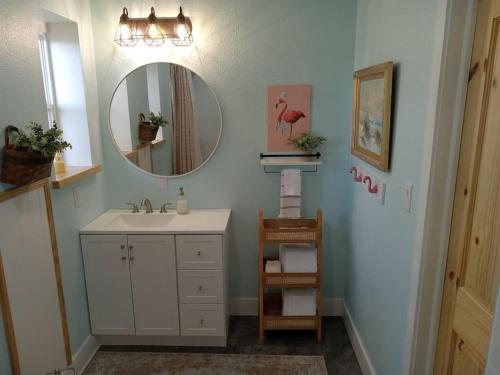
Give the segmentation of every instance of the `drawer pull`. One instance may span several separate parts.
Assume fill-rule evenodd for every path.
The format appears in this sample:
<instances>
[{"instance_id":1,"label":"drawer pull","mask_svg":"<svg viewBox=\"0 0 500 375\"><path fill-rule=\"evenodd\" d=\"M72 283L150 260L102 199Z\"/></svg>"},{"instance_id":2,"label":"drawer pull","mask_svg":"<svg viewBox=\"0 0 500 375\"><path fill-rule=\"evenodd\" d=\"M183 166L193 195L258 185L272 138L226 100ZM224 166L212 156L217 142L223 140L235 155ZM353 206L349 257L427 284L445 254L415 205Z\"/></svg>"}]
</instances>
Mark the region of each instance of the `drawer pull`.
<instances>
[{"instance_id":1,"label":"drawer pull","mask_svg":"<svg viewBox=\"0 0 500 375\"><path fill-rule=\"evenodd\" d=\"M200 257L201 257L201 250L198 250L196 253L197 256Z\"/></svg>"},{"instance_id":2,"label":"drawer pull","mask_svg":"<svg viewBox=\"0 0 500 375\"><path fill-rule=\"evenodd\" d=\"M202 326L204 325L204 319L200 319L200 323L199 321L201 327Z\"/></svg>"},{"instance_id":3,"label":"drawer pull","mask_svg":"<svg viewBox=\"0 0 500 375\"><path fill-rule=\"evenodd\" d=\"M198 291L201 292L203 291L203 286L201 285L198 286Z\"/></svg>"}]
</instances>

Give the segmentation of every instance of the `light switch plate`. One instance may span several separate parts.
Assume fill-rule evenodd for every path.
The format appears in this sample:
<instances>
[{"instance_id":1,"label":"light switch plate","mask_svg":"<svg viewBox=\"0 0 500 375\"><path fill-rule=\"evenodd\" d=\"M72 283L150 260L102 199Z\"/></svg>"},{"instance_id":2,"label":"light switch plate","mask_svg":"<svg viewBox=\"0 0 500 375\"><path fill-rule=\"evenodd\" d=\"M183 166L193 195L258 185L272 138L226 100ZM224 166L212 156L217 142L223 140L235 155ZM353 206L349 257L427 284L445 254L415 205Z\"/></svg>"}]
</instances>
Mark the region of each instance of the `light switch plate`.
<instances>
[{"instance_id":1,"label":"light switch plate","mask_svg":"<svg viewBox=\"0 0 500 375\"><path fill-rule=\"evenodd\" d=\"M412 195L413 189L413 184L409 183L405 183L403 184L401 202L403 210L408 211L406 212L411 212Z\"/></svg>"}]
</instances>

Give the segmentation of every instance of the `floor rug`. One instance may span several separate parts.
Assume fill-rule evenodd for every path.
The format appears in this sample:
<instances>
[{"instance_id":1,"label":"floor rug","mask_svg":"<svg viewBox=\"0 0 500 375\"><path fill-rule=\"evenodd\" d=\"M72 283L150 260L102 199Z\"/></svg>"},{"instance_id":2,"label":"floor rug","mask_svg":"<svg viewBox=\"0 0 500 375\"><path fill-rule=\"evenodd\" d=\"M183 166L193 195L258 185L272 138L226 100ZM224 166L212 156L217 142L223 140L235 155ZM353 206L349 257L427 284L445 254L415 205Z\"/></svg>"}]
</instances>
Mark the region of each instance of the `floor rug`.
<instances>
[{"instance_id":1,"label":"floor rug","mask_svg":"<svg viewBox=\"0 0 500 375\"><path fill-rule=\"evenodd\" d=\"M319 356L262 355L232 354L185 353L127 352L98 352L92 360L84 373L86 375L197 375L255 374L264 375L276 375L280 374L287 375L327 375L327 370L323 357Z\"/></svg>"}]
</instances>

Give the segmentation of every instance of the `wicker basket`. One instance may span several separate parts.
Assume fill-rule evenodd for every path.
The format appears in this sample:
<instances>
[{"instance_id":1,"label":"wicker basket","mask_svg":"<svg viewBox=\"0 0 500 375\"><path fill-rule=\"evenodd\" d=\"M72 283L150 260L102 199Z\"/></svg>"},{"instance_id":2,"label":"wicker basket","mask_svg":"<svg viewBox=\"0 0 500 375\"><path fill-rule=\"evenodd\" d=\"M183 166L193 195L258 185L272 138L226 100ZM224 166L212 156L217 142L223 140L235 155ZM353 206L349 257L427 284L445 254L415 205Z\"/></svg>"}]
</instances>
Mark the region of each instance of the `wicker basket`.
<instances>
[{"instance_id":1,"label":"wicker basket","mask_svg":"<svg viewBox=\"0 0 500 375\"><path fill-rule=\"evenodd\" d=\"M3 156L1 173L0 178L0 182L8 183L17 186L24 185L39 180L50 177L51 173L54 156L48 157L39 152L29 151L17 149L10 144L10 134L19 130L13 126L8 126L5 130L5 145L3 149Z\"/></svg>"},{"instance_id":2,"label":"wicker basket","mask_svg":"<svg viewBox=\"0 0 500 375\"><path fill-rule=\"evenodd\" d=\"M143 113L140 113L139 134L139 140L143 142L151 142L155 140L159 127L158 125L153 125L151 122L147 121Z\"/></svg>"}]
</instances>

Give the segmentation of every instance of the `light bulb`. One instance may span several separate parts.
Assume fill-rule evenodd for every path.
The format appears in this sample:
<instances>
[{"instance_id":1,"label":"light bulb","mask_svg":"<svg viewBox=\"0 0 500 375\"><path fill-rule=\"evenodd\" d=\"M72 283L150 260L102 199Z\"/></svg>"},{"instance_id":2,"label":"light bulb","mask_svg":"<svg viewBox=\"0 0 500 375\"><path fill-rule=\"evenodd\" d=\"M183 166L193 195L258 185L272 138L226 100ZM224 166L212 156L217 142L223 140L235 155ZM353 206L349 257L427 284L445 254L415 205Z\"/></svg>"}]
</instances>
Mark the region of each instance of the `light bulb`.
<instances>
[{"instance_id":1,"label":"light bulb","mask_svg":"<svg viewBox=\"0 0 500 375\"><path fill-rule=\"evenodd\" d=\"M177 25L176 30L177 37L180 39L184 39L187 37L188 33L187 27L186 27L185 23L181 23Z\"/></svg>"},{"instance_id":2,"label":"light bulb","mask_svg":"<svg viewBox=\"0 0 500 375\"><path fill-rule=\"evenodd\" d=\"M160 46L163 44L164 40L163 34L159 27L157 17L156 19L154 7L151 7L151 12L148 18L148 24L146 30L146 34L144 40L147 46Z\"/></svg>"},{"instance_id":3,"label":"light bulb","mask_svg":"<svg viewBox=\"0 0 500 375\"><path fill-rule=\"evenodd\" d=\"M160 36L161 34L156 23L155 23L148 25L148 29L147 33L148 37L154 39Z\"/></svg>"},{"instance_id":4,"label":"light bulb","mask_svg":"<svg viewBox=\"0 0 500 375\"><path fill-rule=\"evenodd\" d=\"M130 39L131 35L130 28L128 24L120 24L119 27L119 36L121 40L125 40Z\"/></svg>"}]
</instances>

